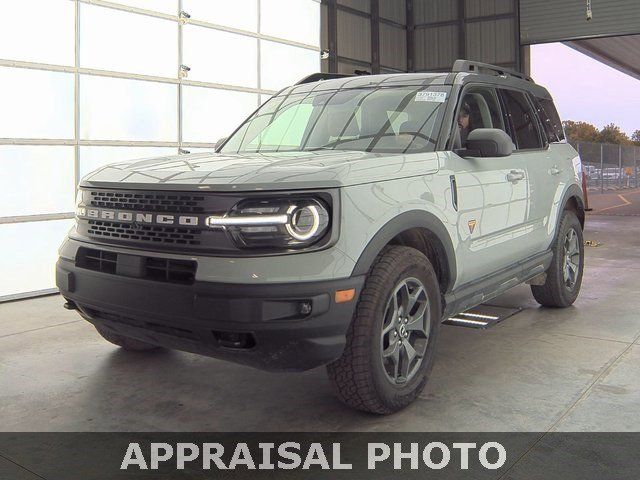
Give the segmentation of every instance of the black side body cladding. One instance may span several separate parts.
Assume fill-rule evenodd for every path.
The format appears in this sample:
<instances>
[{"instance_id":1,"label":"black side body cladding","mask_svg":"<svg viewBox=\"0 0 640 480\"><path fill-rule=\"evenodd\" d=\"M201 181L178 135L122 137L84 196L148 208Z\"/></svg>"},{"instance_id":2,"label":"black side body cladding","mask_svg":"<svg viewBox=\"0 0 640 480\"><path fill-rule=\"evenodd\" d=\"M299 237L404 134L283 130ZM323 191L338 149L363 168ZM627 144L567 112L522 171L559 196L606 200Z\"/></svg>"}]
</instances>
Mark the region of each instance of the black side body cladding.
<instances>
[{"instance_id":1,"label":"black side body cladding","mask_svg":"<svg viewBox=\"0 0 640 480\"><path fill-rule=\"evenodd\" d=\"M578 217L583 228L584 228L585 219L584 200L584 194L581 188L577 184L573 184L568 187L563 196L561 203L561 208L558 210L556 226L558 224L563 211L566 207L568 203L571 199L575 199L577 205L578 211Z\"/></svg>"},{"instance_id":2,"label":"black side body cladding","mask_svg":"<svg viewBox=\"0 0 640 480\"><path fill-rule=\"evenodd\" d=\"M497 296L510 288L526 281L547 270L551 263L553 257L551 249L527 259L516 263L500 271L459 287L452 292L445 294L445 306L444 318L452 316ZM582 189L574 183L564 192L557 215L556 224L557 226L563 213L571 199L575 199L578 212L578 218L584 228L584 199Z\"/></svg>"},{"instance_id":3,"label":"black side body cladding","mask_svg":"<svg viewBox=\"0 0 640 480\"><path fill-rule=\"evenodd\" d=\"M525 282L548 269L552 260L552 252L548 250L528 259L516 263L504 269L477 280L461 286L445 296L445 304L444 319L469 309L495 297L513 287Z\"/></svg>"},{"instance_id":4,"label":"black side body cladding","mask_svg":"<svg viewBox=\"0 0 640 480\"><path fill-rule=\"evenodd\" d=\"M551 263L552 257L552 251L548 250L516 263L504 269L472 282L461 286L451 292L451 287L455 282L457 271L454 248L446 228L436 216L424 211L411 211L403 213L386 224L374 237L362 253L354 268L353 275L366 275L380 251L398 235L413 228L425 228L434 234L442 244L446 253L446 263L448 267L450 281L447 291L443 292L445 303L444 319L448 317L477 305L502 293L510 288L526 281L547 270ZM556 224L560 222L560 217L570 201L575 198L579 219L584 227L584 206L583 193L579 185L573 184L566 190L561 201Z\"/></svg>"},{"instance_id":5,"label":"black side body cladding","mask_svg":"<svg viewBox=\"0 0 640 480\"><path fill-rule=\"evenodd\" d=\"M448 284L448 291L455 281L457 270L455 252L451 239L447 230L440 220L434 215L428 212L419 210L413 210L404 213L396 217L387 223L384 227L380 229L366 247L360 256L356 264L352 273L353 276L365 275L369 270L375 259L383 248L394 238L403 232L413 228L423 228L429 230L432 234L436 236L445 249L446 255L446 265L448 269L449 286Z\"/></svg>"}]
</instances>

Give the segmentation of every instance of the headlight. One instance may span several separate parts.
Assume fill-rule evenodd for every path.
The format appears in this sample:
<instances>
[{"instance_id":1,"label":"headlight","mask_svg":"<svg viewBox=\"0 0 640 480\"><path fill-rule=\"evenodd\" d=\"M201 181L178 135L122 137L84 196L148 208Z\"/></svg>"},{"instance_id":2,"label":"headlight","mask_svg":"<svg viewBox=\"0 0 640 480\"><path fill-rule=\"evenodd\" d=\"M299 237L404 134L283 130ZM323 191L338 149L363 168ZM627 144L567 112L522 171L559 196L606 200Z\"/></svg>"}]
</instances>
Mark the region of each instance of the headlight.
<instances>
[{"instance_id":1,"label":"headlight","mask_svg":"<svg viewBox=\"0 0 640 480\"><path fill-rule=\"evenodd\" d=\"M288 233L295 239L302 242L307 241L315 237L320 231L323 225L321 216L321 212L326 213L325 217L327 221L324 226L328 225L328 215L323 207L317 204L304 204L303 206L293 205L289 207L288 211L289 219L285 227Z\"/></svg>"},{"instance_id":2,"label":"headlight","mask_svg":"<svg viewBox=\"0 0 640 480\"><path fill-rule=\"evenodd\" d=\"M206 221L207 225L212 228L222 228L226 230L238 246L248 248L288 248L305 247L313 244L323 238L329 229L330 221L330 216L328 208L323 201L315 198L293 198L289 199L276 199L246 200L234 206L226 216L209 216Z\"/></svg>"}]
</instances>

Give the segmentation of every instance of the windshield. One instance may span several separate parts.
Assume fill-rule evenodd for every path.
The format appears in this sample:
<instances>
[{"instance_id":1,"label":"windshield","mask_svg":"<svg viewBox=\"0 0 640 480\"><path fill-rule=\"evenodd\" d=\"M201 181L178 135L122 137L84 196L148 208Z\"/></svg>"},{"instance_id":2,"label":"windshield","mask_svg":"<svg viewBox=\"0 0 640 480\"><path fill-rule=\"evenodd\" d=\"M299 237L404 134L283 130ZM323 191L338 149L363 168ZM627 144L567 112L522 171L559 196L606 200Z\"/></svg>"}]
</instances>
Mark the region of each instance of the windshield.
<instances>
[{"instance_id":1,"label":"windshield","mask_svg":"<svg viewBox=\"0 0 640 480\"><path fill-rule=\"evenodd\" d=\"M238 129L220 151L227 153L238 153L331 150L347 150L394 153L407 153L434 150L449 87L439 86L415 86L411 87L382 87L284 94L271 98Z\"/></svg>"}]
</instances>

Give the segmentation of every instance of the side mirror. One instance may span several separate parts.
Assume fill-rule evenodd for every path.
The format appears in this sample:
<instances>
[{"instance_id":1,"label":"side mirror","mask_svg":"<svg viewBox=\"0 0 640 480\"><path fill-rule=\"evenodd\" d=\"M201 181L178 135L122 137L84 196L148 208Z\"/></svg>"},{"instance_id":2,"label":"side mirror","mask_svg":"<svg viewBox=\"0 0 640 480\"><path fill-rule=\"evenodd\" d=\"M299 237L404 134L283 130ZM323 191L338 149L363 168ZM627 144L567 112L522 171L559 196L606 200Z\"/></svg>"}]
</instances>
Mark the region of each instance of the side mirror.
<instances>
[{"instance_id":1,"label":"side mirror","mask_svg":"<svg viewBox=\"0 0 640 480\"><path fill-rule=\"evenodd\" d=\"M215 143L215 147L214 148L216 151L225 143L228 138L229 137L222 137Z\"/></svg>"},{"instance_id":2,"label":"side mirror","mask_svg":"<svg viewBox=\"0 0 640 480\"><path fill-rule=\"evenodd\" d=\"M513 143L511 139L503 130L492 128L479 128L470 132L467 138L465 151L460 152L461 156L498 157L503 157L511 155L514 149Z\"/></svg>"}]
</instances>

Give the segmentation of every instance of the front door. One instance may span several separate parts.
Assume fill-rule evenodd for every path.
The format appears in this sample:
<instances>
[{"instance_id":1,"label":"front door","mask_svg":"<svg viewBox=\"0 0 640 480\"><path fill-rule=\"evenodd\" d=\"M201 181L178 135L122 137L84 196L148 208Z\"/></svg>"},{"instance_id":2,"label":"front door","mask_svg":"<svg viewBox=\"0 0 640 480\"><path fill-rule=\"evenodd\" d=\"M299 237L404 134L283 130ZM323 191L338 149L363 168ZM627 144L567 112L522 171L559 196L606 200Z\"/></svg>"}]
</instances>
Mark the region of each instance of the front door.
<instances>
[{"instance_id":1,"label":"front door","mask_svg":"<svg viewBox=\"0 0 640 480\"><path fill-rule=\"evenodd\" d=\"M484 158L463 158L453 152L446 152L445 165L449 168L457 190L458 206L458 218L457 231L460 244L459 255L459 273L458 284L463 284L499 271L525 258L529 254L526 237L529 230L531 187L526 157L515 153L508 157ZM461 96L457 111L459 142L462 147L469 132L477 128L499 128L509 132L509 118L503 110L497 92L492 86L468 86Z\"/></svg>"}]
</instances>

